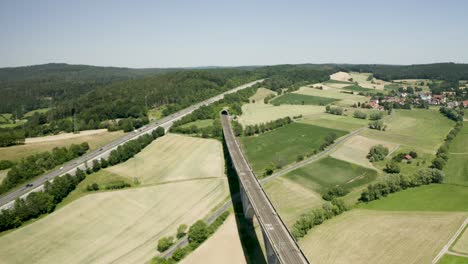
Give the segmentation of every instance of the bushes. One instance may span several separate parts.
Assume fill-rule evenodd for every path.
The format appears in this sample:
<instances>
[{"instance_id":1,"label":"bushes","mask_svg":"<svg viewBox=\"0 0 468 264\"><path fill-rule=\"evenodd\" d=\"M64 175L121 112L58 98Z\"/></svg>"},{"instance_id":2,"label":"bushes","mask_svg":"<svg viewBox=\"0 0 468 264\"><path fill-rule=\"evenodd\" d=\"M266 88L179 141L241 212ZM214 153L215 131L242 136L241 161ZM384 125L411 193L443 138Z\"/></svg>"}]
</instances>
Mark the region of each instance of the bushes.
<instances>
[{"instance_id":1,"label":"bushes","mask_svg":"<svg viewBox=\"0 0 468 264\"><path fill-rule=\"evenodd\" d=\"M327 105L326 108L326 113L328 113L336 115L343 115L343 113L344 111L342 107L334 106Z\"/></svg>"},{"instance_id":2,"label":"bushes","mask_svg":"<svg viewBox=\"0 0 468 264\"><path fill-rule=\"evenodd\" d=\"M384 113L380 111L374 111L370 113L369 118L371 120L379 120L383 118Z\"/></svg>"},{"instance_id":3,"label":"bushes","mask_svg":"<svg viewBox=\"0 0 468 264\"><path fill-rule=\"evenodd\" d=\"M163 252L170 248L174 243L174 238L172 237L164 237L160 239L159 239L157 247L157 249L159 252Z\"/></svg>"},{"instance_id":4,"label":"bushes","mask_svg":"<svg viewBox=\"0 0 468 264\"><path fill-rule=\"evenodd\" d=\"M78 145L72 144L68 149L64 147L60 148L55 148L50 152L44 152L32 155L22 159L16 165L12 166L6 177L2 182L0 186L0 194L4 193L20 184L41 174L55 167L82 155L89 149L89 144L85 142Z\"/></svg>"},{"instance_id":5,"label":"bushes","mask_svg":"<svg viewBox=\"0 0 468 264\"><path fill-rule=\"evenodd\" d=\"M388 155L389 151L388 148L387 148L382 145L376 145L372 147L371 148L367 156L370 162L374 162L384 160L384 158Z\"/></svg>"},{"instance_id":6,"label":"bushes","mask_svg":"<svg viewBox=\"0 0 468 264\"><path fill-rule=\"evenodd\" d=\"M129 187L131 187L132 186L128 183L123 181L114 181L106 185L105 189L109 190L116 189L121 189Z\"/></svg>"},{"instance_id":7,"label":"bushes","mask_svg":"<svg viewBox=\"0 0 468 264\"><path fill-rule=\"evenodd\" d=\"M379 199L388 195L388 194L396 192L402 190L432 183L442 183L444 178L444 173L437 169L428 169L420 169L416 174L410 177L403 175L388 175L384 181L377 183L369 185L361 194L359 201L367 202Z\"/></svg>"},{"instance_id":8,"label":"bushes","mask_svg":"<svg viewBox=\"0 0 468 264\"><path fill-rule=\"evenodd\" d=\"M259 134L264 133L291 123L292 121L290 117L286 117L284 118L280 118L276 120L265 123L258 124L254 125L249 125L245 127L245 131L244 132L245 136L251 136L255 134Z\"/></svg>"},{"instance_id":9,"label":"bushes","mask_svg":"<svg viewBox=\"0 0 468 264\"><path fill-rule=\"evenodd\" d=\"M446 136L444 144L441 145L437 151L436 157L432 162L432 163L431 167L437 169L442 170L448 160L449 156L449 150L450 144L462 128L463 126L463 121L458 121L453 129Z\"/></svg>"},{"instance_id":10,"label":"bushes","mask_svg":"<svg viewBox=\"0 0 468 264\"><path fill-rule=\"evenodd\" d=\"M377 120L370 122L368 125L370 129L382 130L384 131L386 130L386 126L382 120Z\"/></svg>"},{"instance_id":11,"label":"bushes","mask_svg":"<svg viewBox=\"0 0 468 264\"><path fill-rule=\"evenodd\" d=\"M385 168L384 169L385 172L390 173L398 173L400 172L400 168L397 162L396 162L392 160L388 163L387 163Z\"/></svg>"},{"instance_id":12,"label":"bushes","mask_svg":"<svg viewBox=\"0 0 468 264\"><path fill-rule=\"evenodd\" d=\"M322 196L323 199L327 201L332 201L334 198L339 197L345 196L349 191L346 190L339 186L335 186L326 190L324 194Z\"/></svg>"},{"instance_id":13,"label":"bushes","mask_svg":"<svg viewBox=\"0 0 468 264\"><path fill-rule=\"evenodd\" d=\"M348 209L343 200L335 198L330 202L324 203L321 209L314 209L302 215L294 224L292 228L292 234L295 239L298 240L306 235L310 229L317 225L321 225L324 221L342 213Z\"/></svg>"},{"instance_id":14,"label":"bushes","mask_svg":"<svg viewBox=\"0 0 468 264\"><path fill-rule=\"evenodd\" d=\"M357 110L353 113L353 117L361 119L365 119L367 118L367 114L366 113L359 110Z\"/></svg>"},{"instance_id":15,"label":"bushes","mask_svg":"<svg viewBox=\"0 0 468 264\"><path fill-rule=\"evenodd\" d=\"M11 168L13 165L14 167L14 163L12 161L6 160L0 160L0 170L3 170Z\"/></svg>"},{"instance_id":16,"label":"bushes","mask_svg":"<svg viewBox=\"0 0 468 264\"><path fill-rule=\"evenodd\" d=\"M30 193L25 199L18 198L15 202L13 208L6 210L2 210L0 213L0 232L3 231L21 226L23 222L39 217L40 215L52 212L57 204L63 200L70 192L74 190L79 183L85 178L85 174L81 170L77 170L76 175L72 176L68 174L60 177L56 177L52 183L46 182L44 189L44 191Z\"/></svg>"},{"instance_id":17,"label":"bushes","mask_svg":"<svg viewBox=\"0 0 468 264\"><path fill-rule=\"evenodd\" d=\"M187 225L183 224L182 224L178 227L177 232L177 236L176 234L177 239L179 239L185 236L186 235Z\"/></svg>"},{"instance_id":18,"label":"bushes","mask_svg":"<svg viewBox=\"0 0 468 264\"><path fill-rule=\"evenodd\" d=\"M197 246L207 239L209 234L208 229L208 225L202 220L198 220L195 224L191 226L188 232L188 237L189 243L193 245L197 245Z\"/></svg>"},{"instance_id":19,"label":"bushes","mask_svg":"<svg viewBox=\"0 0 468 264\"><path fill-rule=\"evenodd\" d=\"M86 189L88 190L86 191L98 191L99 189L99 185L96 183L94 183L90 185L87 185Z\"/></svg>"}]
</instances>

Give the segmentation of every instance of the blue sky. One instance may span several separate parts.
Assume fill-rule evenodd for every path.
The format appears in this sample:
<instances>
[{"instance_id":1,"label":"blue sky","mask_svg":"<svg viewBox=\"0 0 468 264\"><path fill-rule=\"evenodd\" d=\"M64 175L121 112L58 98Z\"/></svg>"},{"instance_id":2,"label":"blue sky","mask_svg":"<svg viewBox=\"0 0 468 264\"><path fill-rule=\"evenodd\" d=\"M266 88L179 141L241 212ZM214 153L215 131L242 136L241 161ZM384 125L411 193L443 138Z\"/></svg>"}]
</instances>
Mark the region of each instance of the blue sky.
<instances>
[{"instance_id":1,"label":"blue sky","mask_svg":"<svg viewBox=\"0 0 468 264\"><path fill-rule=\"evenodd\" d=\"M88 1L44 0L38 1L0 0L0 67L20 66L54 62L142 68L149 67L224 66L296 63L365 63L410 64L453 61L468 63L468 1L443 0L341 1L221 1L178 1L119 1L97 0Z\"/></svg>"}]
</instances>

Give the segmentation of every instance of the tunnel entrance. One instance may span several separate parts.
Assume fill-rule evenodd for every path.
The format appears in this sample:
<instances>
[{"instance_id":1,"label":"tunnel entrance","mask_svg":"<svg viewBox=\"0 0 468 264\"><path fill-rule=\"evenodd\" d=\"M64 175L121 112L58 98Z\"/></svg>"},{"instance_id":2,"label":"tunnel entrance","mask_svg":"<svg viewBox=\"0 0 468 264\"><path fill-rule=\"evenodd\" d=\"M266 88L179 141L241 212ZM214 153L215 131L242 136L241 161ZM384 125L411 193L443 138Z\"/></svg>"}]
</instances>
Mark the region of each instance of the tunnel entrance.
<instances>
[{"instance_id":1,"label":"tunnel entrance","mask_svg":"<svg viewBox=\"0 0 468 264\"><path fill-rule=\"evenodd\" d=\"M221 112L222 115L229 115L229 111L228 113L227 109L223 109Z\"/></svg>"}]
</instances>

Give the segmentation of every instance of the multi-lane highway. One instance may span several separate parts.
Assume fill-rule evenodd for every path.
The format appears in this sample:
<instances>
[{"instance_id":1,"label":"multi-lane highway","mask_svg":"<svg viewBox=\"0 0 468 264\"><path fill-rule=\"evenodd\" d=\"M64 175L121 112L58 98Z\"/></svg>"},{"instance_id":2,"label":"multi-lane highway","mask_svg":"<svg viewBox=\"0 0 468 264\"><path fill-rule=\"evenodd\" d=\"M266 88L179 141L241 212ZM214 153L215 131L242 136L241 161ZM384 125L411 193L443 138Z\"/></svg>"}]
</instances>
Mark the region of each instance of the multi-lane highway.
<instances>
[{"instance_id":1,"label":"multi-lane highway","mask_svg":"<svg viewBox=\"0 0 468 264\"><path fill-rule=\"evenodd\" d=\"M173 122L191 113L195 110L204 105L208 105L212 103L220 100L227 94L242 90L264 80L257 80L230 90L226 92L191 106L162 119L147 125L133 132L131 132L99 149L84 155L67 163L58 169L49 172L26 183L21 187L1 197L0 198L0 209L8 209L14 204L14 200L19 197L23 198L33 191L41 191L45 182L51 180L56 177L69 173L73 174L77 168L85 169L87 164L91 166L93 160L109 157L111 151L115 149L119 146L146 133L150 133L159 126L164 127L166 131L169 129Z\"/></svg>"},{"instance_id":2,"label":"multi-lane highway","mask_svg":"<svg viewBox=\"0 0 468 264\"><path fill-rule=\"evenodd\" d=\"M270 245L280 263L309 263L307 259L291 235L262 188L247 162L237 142L231 126L229 115L221 115L221 120L223 128L224 137L234 166L236 170L243 190L248 198L249 202L252 207L266 239Z\"/></svg>"}]
</instances>

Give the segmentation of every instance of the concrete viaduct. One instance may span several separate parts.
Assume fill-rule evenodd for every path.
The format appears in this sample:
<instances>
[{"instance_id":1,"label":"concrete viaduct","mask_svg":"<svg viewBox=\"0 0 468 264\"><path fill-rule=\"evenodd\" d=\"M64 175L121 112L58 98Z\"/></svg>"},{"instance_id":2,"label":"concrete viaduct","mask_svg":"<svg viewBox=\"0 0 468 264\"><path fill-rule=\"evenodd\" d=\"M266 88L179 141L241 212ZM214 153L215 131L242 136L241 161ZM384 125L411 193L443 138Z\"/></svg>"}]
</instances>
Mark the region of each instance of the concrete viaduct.
<instances>
[{"instance_id":1,"label":"concrete viaduct","mask_svg":"<svg viewBox=\"0 0 468 264\"><path fill-rule=\"evenodd\" d=\"M224 139L228 148L233 165L239 178L240 188L240 193L244 214L248 220L252 221L255 215L261 227L267 255L267 263L272 264L281 263L286 264L309 263L307 259L290 233L278 214L259 183L243 154L236 139L231 126L230 117L227 110L221 111L221 121L223 129Z\"/></svg>"}]
</instances>

